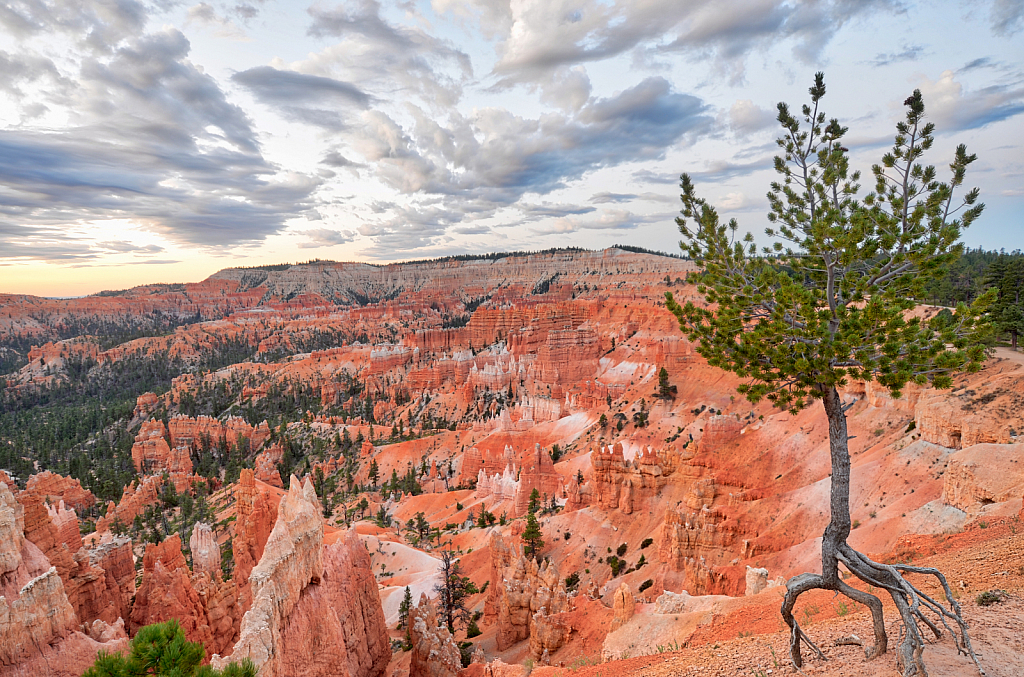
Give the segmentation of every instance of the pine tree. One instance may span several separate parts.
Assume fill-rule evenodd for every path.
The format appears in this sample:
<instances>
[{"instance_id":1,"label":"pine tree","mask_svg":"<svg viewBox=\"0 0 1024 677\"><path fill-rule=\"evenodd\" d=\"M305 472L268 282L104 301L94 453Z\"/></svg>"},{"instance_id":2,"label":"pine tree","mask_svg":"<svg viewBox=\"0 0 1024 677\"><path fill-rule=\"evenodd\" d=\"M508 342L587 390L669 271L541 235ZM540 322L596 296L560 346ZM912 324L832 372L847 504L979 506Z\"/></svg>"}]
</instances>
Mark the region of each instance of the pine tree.
<instances>
[{"instance_id":1,"label":"pine tree","mask_svg":"<svg viewBox=\"0 0 1024 677\"><path fill-rule=\"evenodd\" d=\"M440 612L449 631L454 635L455 631L455 622L459 620L464 626L470 622L470 615L466 605L468 598L479 591L467 576L463 576L460 563L451 550L447 548L441 551L441 562L438 569L441 574L441 580L435 587L440 605Z\"/></svg>"},{"instance_id":2,"label":"pine tree","mask_svg":"<svg viewBox=\"0 0 1024 677\"><path fill-rule=\"evenodd\" d=\"M406 585L403 599L399 607L399 620L397 628L406 630L403 643L403 648L407 650L412 647L411 639L408 618L409 620L409 613L412 607L412 597L410 587Z\"/></svg>"},{"instance_id":3,"label":"pine tree","mask_svg":"<svg viewBox=\"0 0 1024 677\"><path fill-rule=\"evenodd\" d=\"M521 537L524 543L524 555L540 560L540 550L544 547L543 535L540 529L539 523L534 512L530 511L527 515L526 527Z\"/></svg>"},{"instance_id":4,"label":"pine tree","mask_svg":"<svg viewBox=\"0 0 1024 677\"><path fill-rule=\"evenodd\" d=\"M371 480L371 484L374 489L376 489L379 478L379 467L375 458L371 463L369 470L369 479Z\"/></svg>"},{"instance_id":5,"label":"pine tree","mask_svg":"<svg viewBox=\"0 0 1024 677\"><path fill-rule=\"evenodd\" d=\"M697 194L689 175L682 174L681 248L701 267L697 288L707 303L678 305L668 291L665 303L700 354L712 365L735 373L745 381L737 390L754 403L766 398L777 407L795 412L821 399L828 422L831 462L831 518L822 539L822 574L801 574L789 580L781 614L791 631L791 659L800 668L802 642L820 654L792 613L799 594L816 589L833 590L869 607L873 617L874 646L865 649L869 659L886 653L887 641L881 599L846 583L839 575L839 562L872 589L890 593L903 620L902 641L897 657L905 677L927 673L921 656L925 647L919 621L935 630L944 625L977 663L958 604L941 573L934 569L876 563L850 547L850 462L845 405L838 390L851 379L875 381L897 398L907 383L949 388L953 373L978 371L985 356L986 328L982 317L992 295L983 296L970 307L960 304L948 320L926 321L910 314L928 279L934 279L961 254L960 235L983 212L976 188L954 203L954 197L975 157L962 145L955 150L949 183L939 181L934 167L920 164L921 155L933 145L934 124L924 122L924 102L918 89L905 102L907 117L898 124L894 148L873 169L876 190L858 202L860 172L850 172L848 150L842 145L847 129L818 110L825 92L824 75L818 72L799 120L783 102L778 105L782 154L774 159L782 180L772 183L769 194L772 247L758 250L750 233L737 240L737 221L721 224L715 209ZM946 604L924 594L904 576L908 573L935 576L945 592ZM938 616L938 623L926 618L925 610ZM959 638L949 624L959 626Z\"/></svg>"},{"instance_id":6,"label":"pine tree","mask_svg":"<svg viewBox=\"0 0 1024 677\"><path fill-rule=\"evenodd\" d=\"M534 488L529 496L528 511L531 514L535 514L539 510L540 506L540 494L537 488Z\"/></svg>"},{"instance_id":7,"label":"pine tree","mask_svg":"<svg viewBox=\"0 0 1024 677\"><path fill-rule=\"evenodd\" d=\"M1017 351L1019 334L1024 333L1024 281L1024 257L1000 255L989 267L984 281L996 290L996 299L991 308L992 317L996 330L1001 333L1010 333L1012 351Z\"/></svg>"},{"instance_id":8,"label":"pine tree","mask_svg":"<svg viewBox=\"0 0 1024 677\"><path fill-rule=\"evenodd\" d=\"M672 397L671 385L669 383L669 375L666 368L664 366L659 369L659 396L664 399L667 399Z\"/></svg>"}]
</instances>

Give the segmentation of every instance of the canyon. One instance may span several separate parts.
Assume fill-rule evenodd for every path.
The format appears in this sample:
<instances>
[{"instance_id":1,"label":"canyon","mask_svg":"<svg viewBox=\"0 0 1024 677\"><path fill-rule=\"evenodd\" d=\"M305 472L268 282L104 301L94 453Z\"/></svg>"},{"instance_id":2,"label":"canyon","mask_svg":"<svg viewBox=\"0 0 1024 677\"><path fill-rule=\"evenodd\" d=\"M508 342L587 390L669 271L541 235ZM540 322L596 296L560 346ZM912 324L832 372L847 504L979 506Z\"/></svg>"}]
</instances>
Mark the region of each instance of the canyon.
<instances>
[{"instance_id":1,"label":"canyon","mask_svg":"<svg viewBox=\"0 0 1024 677\"><path fill-rule=\"evenodd\" d=\"M34 341L26 364L0 379L11 404L136 372L138 365L170 364L165 382L125 389L116 404L123 417L106 421L65 453L3 469L0 479L0 674L39 674L80 675L100 651L121 651L141 626L175 618L215 668L249 657L264 677L444 677L489 675L638 674L643 670L731 669L711 648L728 643L737 667L770 668L769 643L778 652L780 586L791 576L820 568L820 536L829 520L828 427L819 404L794 413L750 403L735 392L740 381L700 358L665 305L664 293L699 302L688 260L649 253L611 249L457 259L382 266L326 262L222 271L200 284L151 286L80 299L52 300L0 295L0 334ZM877 384L852 381L842 387L851 437L853 546L881 561L941 562L989 646L982 663L990 675L1016 674L1012 656L986 639L1012 627L974 598L997 588L1015 605L1024 584L1024 360L999 347L979 372L955 376L952 390L909 387L896 399ZM797 610L808 633L830 637L869 618L865 609L813 594ZM470 585L452 633L445 622L446 577L438 566L447 550ZM972 674L937 642L935 675ZM871 675L896 675L892 652L868 664ZM863 655L829 650L850 671L862 667ZM532 554L526 524L535 519L544 543ZM957 563L956 555L993 558L975 571ZM111 327L143 334L110 346ZM107 447L120 476L97 465ZM840 674L823 661L812 664L822 674ZM672 389L658 387L662 368Z\"/></svg>"}]
</instances>

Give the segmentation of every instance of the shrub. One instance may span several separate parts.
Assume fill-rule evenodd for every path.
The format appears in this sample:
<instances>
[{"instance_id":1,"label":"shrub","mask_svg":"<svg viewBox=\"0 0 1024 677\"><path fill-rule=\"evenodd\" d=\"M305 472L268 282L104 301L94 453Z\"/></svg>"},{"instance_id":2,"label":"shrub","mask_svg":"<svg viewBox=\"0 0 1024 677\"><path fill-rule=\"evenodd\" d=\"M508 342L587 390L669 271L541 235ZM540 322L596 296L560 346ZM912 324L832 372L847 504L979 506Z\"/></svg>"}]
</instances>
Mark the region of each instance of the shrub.
<instances>
[{"instance_id":1,"label":"shrub","mask_svg":"<svg viewBox=\"0 0 1024 677\"><path fill-rule=\"evenodd\" d=\"M164 623L149 625L141 628L131 643L129 655L100 652L93 666L86 670L82 677L134 677L144 675L158 677L256 677L257 671L251 660L245 659L240 663L231 663L222 670L215 670L209 667L200 665L206 656L202 643L189 642L177 621L173 619Z\"/></svg>"},{"instance_id":2,"label":"shrub","mask_svg":"<svg viewBox=\"0 0 1024 677\"><path fill-rule=\"evenodd\" d=\"M646 579L640 586L638 590L641 593L653 586L653 579Z\"/></svg>"},{"instance_id":3,"label":"shrub","mask_svg":"<svg viewBox=\"0 0 1024 677\"><path fill-rule=\"evenodd\" d=\"M642 549L646 549L644 548L648 547L653 544L653 538L650 538L650 537L643 540L640 547Z\"/></svg>"},{"instance_id":4,"label":"shrub","mask_svg":"<svg viewBox=\"0 0 1024 677\"><path fill-rule=\"evenodd\" d=\"M467 627L466 632L467 640L478 636L482 633L475 620L472 620Z\"/></svg>"},{"instance_id":5,"label":"shrub","mask_svg":"<svg viewBox=\"0 0 1024 677\"><path fill-rule=\"evenodd\" d=\"M628 549L627 543L623 543L619 545L616 551L617 556L621 557L625 555Z\"/></svg>"},{"instance_id":6,"label":"shrub","mask_svg":"<svg viewBox=\"0 0 1024 677\"><path fill-rule=\"evenodd\" d=\"M990 606L997 603L1002 603L1006 598L1006 593L1001 590L989 590L978 595L975 601L980 606Z\"/></svg>"}]
</instances>

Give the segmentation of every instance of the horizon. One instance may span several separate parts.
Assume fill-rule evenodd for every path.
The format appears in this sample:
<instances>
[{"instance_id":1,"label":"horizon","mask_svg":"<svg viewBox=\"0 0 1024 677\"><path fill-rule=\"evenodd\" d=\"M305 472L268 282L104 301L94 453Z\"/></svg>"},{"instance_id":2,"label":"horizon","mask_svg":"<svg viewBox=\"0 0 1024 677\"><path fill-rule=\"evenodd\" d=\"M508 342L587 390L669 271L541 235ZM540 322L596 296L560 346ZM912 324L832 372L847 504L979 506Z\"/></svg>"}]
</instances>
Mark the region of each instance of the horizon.
<instances>
[{"instance_id":1,"label":"horizon","mask_svg":"<svg viewBox=\"0 0 1024 677\"><path fill-rule=\"evenodd\" d=\"M180 4L132 0L113 6L94 0L18 4L0 18L0 56L10 77L0 83L0 281L3 292L69 298L167 280L197 282L224 268L321 258L380 264L491 251L580 246L600 249L621 241L649 249L675 251L679 174L690 172L701 195L763 243L776 133L775 104L803 105L815 71L826 73L825 111L850 127L851 166L864 171L861 195L872 185L869 168L891 144L906 95L919 88L936 131L935 147L925 158L944 180L954 147L961 142L980 158L967 174L967 186L978 186L987 212L962 238L968 248L1015 249L1024 244L1019 216L1024 212L1024 125L1024 5L997 0L976 5L890 2L795 4L774 0L743 7L661 0L506 4L481 0L210 2Z\"/></svg>"}]
</instances>

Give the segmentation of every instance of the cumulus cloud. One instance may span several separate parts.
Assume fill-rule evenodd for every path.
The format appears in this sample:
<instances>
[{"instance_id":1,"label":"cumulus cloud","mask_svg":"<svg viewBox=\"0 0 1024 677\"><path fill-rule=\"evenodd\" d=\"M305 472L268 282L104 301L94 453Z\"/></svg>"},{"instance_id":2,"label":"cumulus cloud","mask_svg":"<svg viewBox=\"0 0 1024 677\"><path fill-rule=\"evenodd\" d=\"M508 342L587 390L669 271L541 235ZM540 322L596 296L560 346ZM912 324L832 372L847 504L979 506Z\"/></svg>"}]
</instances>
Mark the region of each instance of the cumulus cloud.
<instances>
[{"instance_id":1,"label":"cumulus cloud","mask_svg":"<svg viewBox=\"0 0 1024 677\"><path fill-rule=\"evenodd\" d=\"M1024 88L1017 86L994 85L974 90L968 90L956 79L956 72L947 69L934 82L926 78L919 84L929 118L936 123L939 132L946 132L978 128L1019 115L1024 112Z\"/></svg>"},{"instance_id":2,"label":"cumulus cloud","mask_svg":"<svg viewBox=\"0 0 1024 677\"><path fill-rule=\"evenodd\" d=\"M582 218L575 216L562 216L549 223L531 230L538 234L549 234L572 233L584 230L629 230L634 229L644 224L664 221L672 216L664 214L639 215L624 209L604 209L597 218Z\"/></svg>"},{"instance_id":3,"label":"cumulus cloud","mask_svg":"<svg viewBox=\"0 0 1024 677\"><path fill-rule=\"evenodd\" d=\"M213 6L205 1L190 7L187 12L186 25L191 24L212 29L217 37L240 39L246 37L242 28L226 17L218 15Z\"/></svg>"},{"instance_id":4,"label":"cumulus cloud","mask_svg":"<svg viewBox=\"0 0 1024 677\"><path fill-rule=\"evenodd\" d=\"M749 134L775 125L777 114L773 111L764 109L755 104L751 99L737 100L731 107L728 113L728 123L734 132L743 135Z\"/></svg>"}]
</instances>

